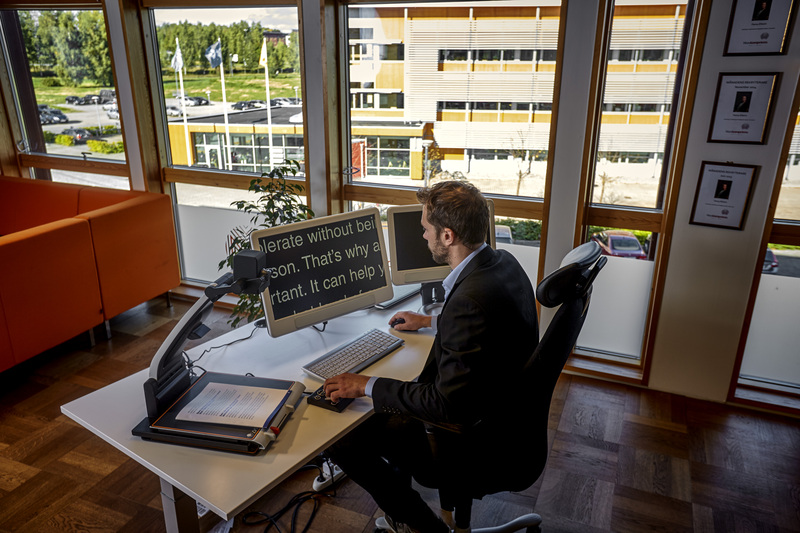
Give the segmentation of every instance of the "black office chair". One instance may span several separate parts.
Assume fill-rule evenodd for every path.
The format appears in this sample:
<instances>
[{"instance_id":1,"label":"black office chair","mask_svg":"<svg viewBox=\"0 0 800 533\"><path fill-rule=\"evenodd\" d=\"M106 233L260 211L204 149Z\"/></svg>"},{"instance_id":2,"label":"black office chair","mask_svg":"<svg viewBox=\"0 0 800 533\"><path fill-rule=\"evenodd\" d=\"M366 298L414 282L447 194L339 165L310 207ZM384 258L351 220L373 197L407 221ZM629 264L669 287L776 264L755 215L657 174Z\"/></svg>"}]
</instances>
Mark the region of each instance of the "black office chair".
<instances>
[{"instance_id":1,"label":"black office chair","mask_svg":"<svg viewBox=\"0 0 800 533\"><path fill-rule=\"evenodd\" d=\"M531 439L526 457L515 458L520 464L508 478L505 486L480 487L470 485L470 462L476 461L475 456L459 444L459 435L451 434L436 440L434 454L442 462L444 481L439 488L440 503L443 510L452 512L458 531L470 531L470 524L472 501L486 495L504 491L521 491L533 485L542 473L547 459L547 430L551 398L557 381L568 357L573 349L585 319L590 300L592 282L608 260L602 256L599 245L594 242L589 242L574 249L565 256L559 269L550 274L537 285L536 298L544 306L550 308L560 306L525 368L522 381L526 389L525 421L516 421L516 426L527 426L525 437ZM528 533L538 531L542 520L538 514L530 513L500 526L472 530L472 533L508 533L525 529Z\"/></svg>"}]
</instances>

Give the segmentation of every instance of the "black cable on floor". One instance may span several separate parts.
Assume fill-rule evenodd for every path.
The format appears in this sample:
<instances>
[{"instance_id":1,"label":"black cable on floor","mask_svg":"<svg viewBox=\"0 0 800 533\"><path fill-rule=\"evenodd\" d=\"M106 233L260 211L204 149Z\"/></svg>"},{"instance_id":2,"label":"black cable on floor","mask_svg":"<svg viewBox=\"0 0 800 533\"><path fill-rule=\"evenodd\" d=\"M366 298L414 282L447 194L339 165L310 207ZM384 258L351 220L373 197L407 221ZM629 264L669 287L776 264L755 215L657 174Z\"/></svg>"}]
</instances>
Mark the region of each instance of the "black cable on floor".
<instances>
[{"instance_id":1,"label":"black cable on floor","mask_svg":"<svg viewBox=\"0 0 800 533\"><path fill-rule=\"evenodd\" d=\"M328 491L307 491L299 493L292 497L288 503L282 508L272 515L259 511L252 511L244 514L241 522L245 525L257 525L266 523L264 533L269 531L274 526L277 533L282 533L277 521L284 515L292 509L292 516L290 524L290 533L296 533L298 525L297 523L301 506L310 500L313 504L313 508L307 522L300 533L306 533L309 529L314 519L320 504L319 500L316 496L325 496L336 497L336 486L339 482L335 482L329 487L334 490L332 493ZM305 465L301 470L310 469L318 469L321 476L323 473L322 466L314 464ZM333 475L332 465L329 463L331 475Z\"/></svg>"}]
</instances>

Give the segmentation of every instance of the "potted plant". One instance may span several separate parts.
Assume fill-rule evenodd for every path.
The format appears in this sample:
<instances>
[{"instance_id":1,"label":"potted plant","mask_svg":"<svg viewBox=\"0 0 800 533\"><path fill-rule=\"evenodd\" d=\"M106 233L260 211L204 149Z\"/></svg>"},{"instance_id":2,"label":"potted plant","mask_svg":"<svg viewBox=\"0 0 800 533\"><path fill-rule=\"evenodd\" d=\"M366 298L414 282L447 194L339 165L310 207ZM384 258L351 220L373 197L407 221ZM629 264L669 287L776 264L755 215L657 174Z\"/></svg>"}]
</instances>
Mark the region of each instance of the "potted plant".
<instances>
[{"instance_id":1,"label":"potted plant","mask_svg":"<svg viewBox=\"0 0 800 533\"><path fill-rule=\"evenodd\" d=\"M229 234L225 246L227 257L217 265L219 269L232 269L234 256L242 250L251 249L250 236L254 230L300 221L314 216L313 211L305 204L301 202L300 195L305 191L302 185L286 180L287 175L295 176L301 165L295 160L288 160L285 165L273 168L269 173L264 173L258 178L251 180L248 190L258 196L254 199L241 200L230 203L239 210L251 215L250 225L246 227L238 226L233 228ZM243 320L251 322L263 316L263 308L260 295L252 295L242 294L233 309L229 322L234 328Z\"/></svg>"}]
</instances>

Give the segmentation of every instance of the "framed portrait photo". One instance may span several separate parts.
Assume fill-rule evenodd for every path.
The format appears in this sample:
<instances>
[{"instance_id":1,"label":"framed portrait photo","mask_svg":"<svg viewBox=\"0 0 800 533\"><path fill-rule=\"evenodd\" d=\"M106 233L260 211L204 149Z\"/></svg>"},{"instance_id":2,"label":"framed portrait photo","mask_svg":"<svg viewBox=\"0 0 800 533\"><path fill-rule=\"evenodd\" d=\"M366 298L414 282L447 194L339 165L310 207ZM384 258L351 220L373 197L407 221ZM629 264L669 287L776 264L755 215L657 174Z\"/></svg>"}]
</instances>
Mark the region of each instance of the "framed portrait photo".
<instances>
[{"instance_id":1,"label":"framed portrait photo","mask_svg":"<svg viewBox=\"0 0 800 533\"><path fill-rule=\"evenodd\" d=\"M703 162L701 168L691 216L690 223L694 224L742 230L745 216L758 169L758 166L713 162Z\"/></svg>"},{"instance_id":2,"label":"framed portrait photo","mask_svg":"<svg viewBox=\"0 0 800 533\"><path fill-rule=\"evenodd\" d=\"M786 53L787 38L794 13L794 5L797 0L735 0L731 15L725 47L724 55L765 55Z\"/></svg>"},{"instance_id":3,"label":"framed portrait photo","mask_svg":"<svg viewBox=\"0 0 800 533\"><path fill-rule=\"evenodd\" d=\"M765 144L767 127L773 100L777 90L779 73L722 73L719 77L708 140L710 142Z\"/></svg>"}]
</instances>

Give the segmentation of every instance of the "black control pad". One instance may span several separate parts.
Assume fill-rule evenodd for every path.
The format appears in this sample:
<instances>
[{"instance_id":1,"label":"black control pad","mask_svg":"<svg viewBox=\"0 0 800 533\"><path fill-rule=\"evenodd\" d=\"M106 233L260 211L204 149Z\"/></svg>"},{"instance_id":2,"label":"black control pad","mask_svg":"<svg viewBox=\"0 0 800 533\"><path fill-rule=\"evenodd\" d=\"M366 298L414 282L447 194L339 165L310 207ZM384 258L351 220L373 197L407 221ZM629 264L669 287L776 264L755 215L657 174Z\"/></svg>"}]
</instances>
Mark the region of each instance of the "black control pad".
<instances>
[{"instance_id":1,"label":"black control pad","mask_svg":"<svg viewBox=\"0 0 800 533\"><path fill-rule=\"evenodd\" d=\"M341 412L355 399L351 398L343 398L334 403L329 399L325 397L324 389L322 386L307 397L307 403L330 410L338 412Z\"/></svg>"}]
</instances>

